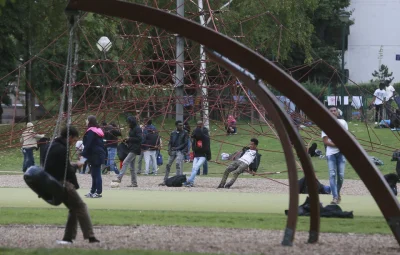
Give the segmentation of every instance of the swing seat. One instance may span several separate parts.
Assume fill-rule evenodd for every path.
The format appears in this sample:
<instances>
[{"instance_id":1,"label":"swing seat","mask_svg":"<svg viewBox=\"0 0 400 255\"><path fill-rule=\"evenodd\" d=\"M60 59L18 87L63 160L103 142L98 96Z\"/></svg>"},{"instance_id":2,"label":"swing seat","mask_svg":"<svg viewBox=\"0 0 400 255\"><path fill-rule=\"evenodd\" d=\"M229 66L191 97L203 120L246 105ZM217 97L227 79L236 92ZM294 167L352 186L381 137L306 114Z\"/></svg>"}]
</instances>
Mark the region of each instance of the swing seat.
<instances>
[{"instance_id":1,"label":"swing seat","mask_svg":"<svg viewBox=\"0 0 400 255\"><path fill-rule=\"evenodd\" d=\"M41 167L37 166L32 166L24 173L24 179L26 183L37 195L48 203L52 205L57 206L61 204L63 199L64 193L64 189L61 183L49 174L42 169Z\"/></svg>"}]
</instances>

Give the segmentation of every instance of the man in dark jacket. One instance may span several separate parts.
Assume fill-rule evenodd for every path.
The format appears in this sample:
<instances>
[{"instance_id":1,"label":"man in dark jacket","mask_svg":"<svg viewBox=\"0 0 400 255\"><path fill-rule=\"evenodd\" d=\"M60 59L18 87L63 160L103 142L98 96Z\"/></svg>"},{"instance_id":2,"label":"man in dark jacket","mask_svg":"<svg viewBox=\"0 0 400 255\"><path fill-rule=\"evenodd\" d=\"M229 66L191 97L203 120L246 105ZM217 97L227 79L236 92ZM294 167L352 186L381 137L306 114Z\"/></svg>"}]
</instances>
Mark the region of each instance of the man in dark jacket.
<instances>
[{"instance_id":1,"label":"man in dark jacket","mask_svg":"<svg viewBox=\"0 0 400 255\"><path fill-rule=\"evenodd\" d=\"M118 140L118 136L121 136L121 133L119 129L114 122L111 122L110 125L106 126L104 130L105 130L105 137L106 143L105 145L107 149L108 154L107 152L108 157L107 160L107 164L106 164L109 169L109 171L113 171L117 174L119 174L118 168L114 162L117 151Z\"/></svg>"},{"instance_id":2,"label":"man in dark jacket","mask_svg":"<svg viewBox=\"0 0 400 255\"><path fill-rule=\"evenodd\" d=\"M207 136L209 139L209 130L205 127L204 126L204 125L202 121L198 121L197 124L197 128L200 128L206 137ZM208 161L206 160L203 165L203 175L207 175L208 173ZM200 167L197 172L197 175L200 175ZM193 137L193 132L192 135ZM210 142L211 144L211 139Z\"/></svg>"},{"instance_id":3,"label":"man in dark jacket","mask_svg":"<svg viewBox=\"0 0 400 255\"><path fill-rule=\"evenodd\" d=\"M90 217L86 205L80 197L76 190L80 188L76 178L75 171L68 158L67 147L67 137L69 145L73 145L78 139L79 135L77 129L71 125L69 128L69 138L67 127L64 127L61 132L61 136L55 139L50 148L48 154L44 169L48 173L56 179L64 184L64 175L66 170L65 183L65 192L63 202L69 210L69 213L63 239L58 243L63 244L73 243L71 242L76 238L78 221L82 230L84 239L89 239L90 243L100 242L95 237ZM75 165L82 165L79 162Z\"/></svg>"},{"instance_id":4,"label":"man in dark jacket","mask_svg":"<svg viewBox=\"0 0 400 255\"><path fill-rule=\"evenodd\" d=\"M188 133L183 129L183 125L182 121L175 121L176 129L171 133L170 138L168 145L168 151L169 157L164 178L164 182L160 184L165 186L165 181L168 179L170 171L171 166L176 159L176 175L182 175L183 171L183 162L184 156L187 151L188 137Z\"/></svg>"},{"instance_id":5,"label":"man in dark jacket","mask_svg":"<svg viewBox=\"0 0 400 255\"><path fill-rule=\"evenodd\" d=\"M148 130L146 136L145 135L145 140L142 146L145 162L145 175L149 175L149 171L150 165L152 166L154 175L157 175L157 163L156 154L160 147L160 139L157 130L151 129L152 130Z\"/></svg>"},{"instance_id":6,"label":"man in dark jacket","mask_svg":"<svg viewBox=\"0 0 400 255\"><path fill-rule=\"evenodd\" d=\"M197 127L194 131L192 137L192 148L194 155L193 165L192 170L191 176L188 178L187 182L183 183L184 186L189 187L193 187L195 178L197 174L197 172L204 163L205 162L211 159L210 140L209 136L205 134L205 133L202 127Z\"/></svg>"},{"instance_id":7,"label":"man in dark jacket","mask_svg":"<svg viewBox=\"0 0 400 255\"><path fill-rule=\"evenodd\" d=\"M137 123L136 118L132 116L127 118L127 122L130 128L129 132L129 136L126 140L128 147L129 152L124 161L120 173L117 178L112 181L120 183L124 175L128 165L130 165L131 179L131 184L127 187L138 187L137 182L137 174L135 168L135 160L137 155L140 155L141 151L142 139L142 130Z\"/></svg>"},{"instance_id":8,"label":"man in dark jacket","mask_svg":"<svg viewBox=\"0 0 400 255\"><path fill-rule=\"evenodd\" d=\"M142 146L142 151L139 157L138 158L138 167L137 174L141 174L142 170L142 163L144 156L144 149L145 147L144 143L146 139L146 135L151 131L156 131L156 127L152 124L152 120L150 118L145 125L141 125L142 131ZM152 170L154 171L152 172L157 172L157 168Z\"/></svg>"},{"instance_id":9,"label":"man in dark jacket","mask_svg":"<svg viewBox=\"0 0 400 255\"><path fill-rule=\"evenodd\" d=\"M260 162L261 155L257 152L258 140L255 138L251 138L249 147L245 147L241 156L238 160L233 161L227 168L224 173L221 182L217 188L230 188L234 183L237 179L239 175L245 171L245 170L250 169L250 171L257 171L258 166ZM229 174L232 172L233 176L230 182L225 185Z\"/></svg>"}]
</instances>

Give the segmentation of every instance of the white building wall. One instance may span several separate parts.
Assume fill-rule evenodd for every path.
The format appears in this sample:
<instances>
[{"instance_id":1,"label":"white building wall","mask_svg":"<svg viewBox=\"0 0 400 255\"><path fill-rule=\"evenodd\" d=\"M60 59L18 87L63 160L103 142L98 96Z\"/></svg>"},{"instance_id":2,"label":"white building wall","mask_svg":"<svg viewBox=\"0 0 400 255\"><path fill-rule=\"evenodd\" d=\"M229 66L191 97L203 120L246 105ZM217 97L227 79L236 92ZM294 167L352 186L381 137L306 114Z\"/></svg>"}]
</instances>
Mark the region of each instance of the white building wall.
<instances>
[{"instance_id":1,"label":"white building wall","mask_svg":"<svg viewBox=\"0 0 400 255\"><path fill-rule=\"evenodd\" d=\"M379 63L387 65L395 78L394 82L400 82L400 61L396 61L396 55L400 55L400 0L351 0L350 10L354 10L351 19L354 19L355 24L350 27L350 32L348 40L348 50L345 55L345 68L349 70L349 78L356 83L361 83L368 82L373 78L372 74L374 70L378 70ZM383 47L383 55L382 60L379 60L379 52L382 45Z\"/></svg>"}]
</instances>

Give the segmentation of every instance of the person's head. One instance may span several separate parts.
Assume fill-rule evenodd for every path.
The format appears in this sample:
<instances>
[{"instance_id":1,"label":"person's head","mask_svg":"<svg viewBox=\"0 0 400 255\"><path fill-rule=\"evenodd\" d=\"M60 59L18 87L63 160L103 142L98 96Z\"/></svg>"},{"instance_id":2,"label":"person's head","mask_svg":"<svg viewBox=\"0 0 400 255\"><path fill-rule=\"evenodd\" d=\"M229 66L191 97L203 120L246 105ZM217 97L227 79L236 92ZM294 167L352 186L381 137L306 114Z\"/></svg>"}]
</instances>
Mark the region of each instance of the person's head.
<instances>
[{"instance_id":1,"label":"person's head","mask_svg":"<svg viewBox=\"0 0 400 255\"><path fill-rule=\"evenodd\" d=\"M339 112L337 108L338 107L330 107L329 110L329 112L335 116L336 117L340 116L339 115Z\"/></svg>"},{"instance_id":2,"label":"person's head","mask_svg":"<svg viewBox=\"0 0 400 255\"><path fill-rule=\"evenodd\" d=\"M148 121L147 119L146 125L148 126L152 125L152 120L150 118Z\"/></svg>"},{"instance_id":3,"label":"person's head","mask_svg":"<svg viewBox=\"0 0 400 255\"><path fill-rule=\"evenodd\" d=\"M33 123L29 122L26 124L26 128L29 129L33 129L34 125Z\"/></svg>"},{"instance_id":4,"label":"person's head","mask_svg":"<svg viewBox=\"0 0 400 255\"><path fill-rule=\"evenodd\" d=\"M79 133L77 129L73 126L66 126L62 128L60 135L62 138L67 139L67 136L69 140L69 144L75 144L77 140L78 142L79 137ZM68 132L69 130L69 134Z\"/></svg>"},{"instance_id":5,"label":"person's head","mask_svg":"<svg viewBox=\"0 0 400 255\"><path fill-rule=\"evenodd\" d=\"M176 127L178 131L182 131L183 129L183 125L182 121L179 120L175 122Z\"/></svg>"},{"instance_id":6,"label":"person's head","mask_svg":"<svg viewBox=\"0 0 400 255\"><path fill-rule=\"evenodd\" d=\"M91 115L87 117L86 123L88 128L92 127L96 127L98 128L99 126L97 122L96 117L92 115Z\"/></svg>"},{"instance_id":7,"label":"person's head","mask_svg":"<svg viewBox=\"0 0 400 255\"><path fill-rule=\"evenodd\" d=\"M198 128L202 128L203 126L203 122L201 121L197 121L197 126Z\"/></svg>"},{"instance_id":8,"label":"person's head","mask_svg":"<svg viewBox=\"0 0 400 255\"><path fill-rule=\"evenodd\" d=\"M137 124L137 121L135 117L134 116L130 116L127 118L127 122L130 128L134 128Z\"/></svg>"},{"instance_id":9,"label":"person's head","mask_svg":"<svg viewBox=\"0 0 400 255\"><path fill-rule=\"evenodd\" d=\"M381 90L385 90L386 86L386 82L381 82L379 85L379 89Z\"/></svg>"},{"instance_id":10,"label":"person's head","mask_svg":"<svg viewBox=\"0 0 400 255\"><path fill-rule=\"evenodd\" d=\"M257 148L259 140L258 142L258 139L254 138L253 137L250 141L250 145L249 146L251 150L255 150Z\"/></svg>"},{"instance_id":11,"label":"person's head","mask_svg":"<svg viewBox=\"0 0 400 255\"><path fill-rule=\"evenodd\" d=\"M110 122L110 125L113 127L117 127L115 122L111 121L113 122Z\"/></svg>"}]
</instances>

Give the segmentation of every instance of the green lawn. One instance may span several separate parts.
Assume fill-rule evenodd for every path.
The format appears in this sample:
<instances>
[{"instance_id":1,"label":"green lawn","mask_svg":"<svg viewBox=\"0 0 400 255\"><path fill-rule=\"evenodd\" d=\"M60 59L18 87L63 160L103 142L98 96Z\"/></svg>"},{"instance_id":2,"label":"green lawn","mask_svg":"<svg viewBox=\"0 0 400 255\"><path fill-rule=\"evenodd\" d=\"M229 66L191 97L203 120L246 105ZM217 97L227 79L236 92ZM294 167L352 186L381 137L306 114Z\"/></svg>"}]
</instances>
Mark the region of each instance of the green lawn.
<instances>
[{"instance_id":1,"label":"green lawn","mask_svg":"<svg viewBox=\"0 0 400 255\"><path fill-rule=\"evenodd\" d=\"M274 135L271 129L265 125L249 125L244 122L239 122L238 135L226 136L221 128L219 123L211 123L212 147L212 160L217 162L210 162L209 167L209 172L210 176L219 176L224 170L229 162L220 160L220 154L224 152L229 153L233 153L249 143L250 138L256 137L260 140L259 148L262 155L262 159L259 172L278 172L287 170L285 160L280 142ZM363 123L359 122L349 122L349 130L355 135L366 150L368 150L371 156L375 156L384 161L385 165L379 167L384 174L395 171L395 162L390 161L393 148L398 148L399 141L398 135L388 129L377 129L371 128L367 129ZM0 150L0 174L11 174L3 171L10 171L20 173L22 161L22 155L18 147L6 150ZM318 148L324 151L320 136L320 130L316 127L309 127L301 131L305 143L318 142ZM319 179L327 179L328 177L326 160L316 158L312 159L315 168L316 174ZM161 130L165 146L171 130L173 126L171 121L168 121ZM358 179L358 176L350 165L347 163L345 179ZM287 178L287 173L270 175L271 178ZM39 154L37 150L35 153L35 163L39 162ZM163 149L164 162L167 161L168 154ZM191 164L185 164L185 169L191 168ZM163 172L166 164L159 169ZM156 127L160 127L160 123L156 123ZM190 126L194 127L194 121ZM299 176L303 175L299 172Z\"/></svg>"}]
</instances>

